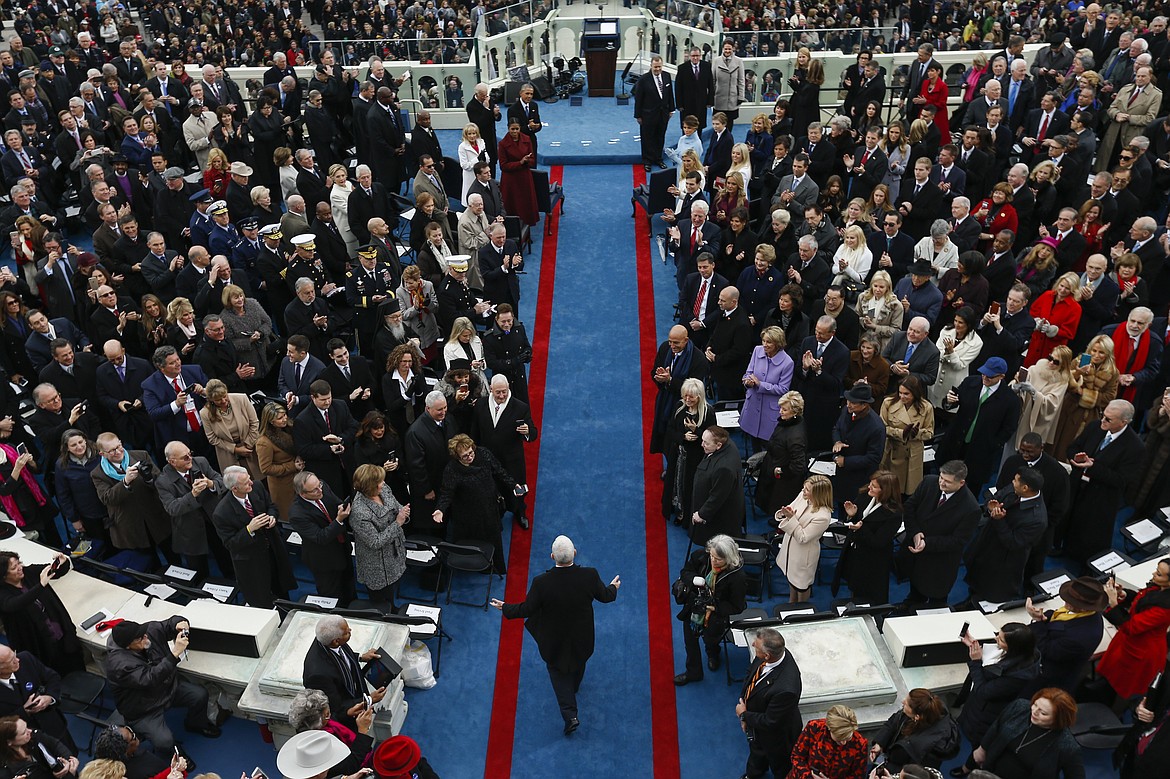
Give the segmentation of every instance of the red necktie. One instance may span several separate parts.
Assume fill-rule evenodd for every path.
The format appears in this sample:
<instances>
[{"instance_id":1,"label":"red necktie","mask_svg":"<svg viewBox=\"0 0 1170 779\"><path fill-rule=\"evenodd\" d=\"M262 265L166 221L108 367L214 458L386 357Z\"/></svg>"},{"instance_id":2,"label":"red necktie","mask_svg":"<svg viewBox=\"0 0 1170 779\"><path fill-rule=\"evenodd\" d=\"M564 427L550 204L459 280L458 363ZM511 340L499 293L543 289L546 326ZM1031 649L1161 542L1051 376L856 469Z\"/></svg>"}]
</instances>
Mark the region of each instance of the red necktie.
<instances>
[{"instance_id":1,"label":"red necktie","mask_svg":"<svg viewBox=\"0 0 1170 779\"><path fill-rule=\"evenodd\" d=\"M191 431L196 432L200 430L201 426L199 417L197 413L194 409L188 409L184 405L184 411ZM183 389L181 388L177 377L171 381L177 395L183 393Z\"/></svg>"},{"instance_id":2,"label":"red necktie","mask_svg":"<svg viewBox=\"0 0 1170 779\"><path fill-rule=\"evenodd\" d=\"M324 420L327 426L327 430L331 433L331 425L330 418L328 410L324 410Z\"/></svg>"},{"instance_id":3,"label":"red necktie","mask_svg":"<svg viewBox=\"0 0 1170 779\"><path fill-rule=\"evenodd\" d=\"M703 279L693 306L693 315L696 319L700 316L702 302L707 292L708 284L708 279Z\"/></svg>"},{"instance_id":4,"label":"red necktie","mask_svg":"<svg viewBox=\"0 0 1170 779\"><path fill-rule=\"evenodd\" d=\"M870 156L871 151L867 149L861 160L860 166L864 166L866 164Z\"/></svg>"},{"instance_id":5,"label":"red necktie","mask_svg":"<svg viewBox=\"0 0 1170 779\"><path fill-rule=\"evenodd\" d=\"M244 507L247 514L250 519L254 517L254 511L251 504L249 499L245 498L243 502Z\"/></svg>"},{"instance_id":6,"label":"red necktie","mask_svg":"<svg viewBox=\"0 0 1170 779\"><path fill-rule=\"evenodd\" d=\"M1140 94L1142 90L1140 89L1135 89L1132 93L1127 102L1127 108L1131 106L1135 101Z\"/></svg>"},{"instance_id":7,"label":"red necktie","mask_svg":"<svg viewBox=\"0 0 1170 779\"><path fill-rule=\"evenodd\" d=\"M1049 115L1045 113L1038 133L1037 140L1042 141L1045 139L1046 134L1049 123Z\"/></svg>"},{"instance_id":8,"label":"red necktie","mask_svg":"<svg viewBox=\"0 0 1170 779\"><path fill-rule=\"evenodd\" d=\"M691 239L690 248L690 252L693 258L695 253L700 233L700 228L696 226L693 229Z\"/></svg>"},{"instance_id":9,"label":"red necktie","mask_svg":"<svg viewBox=\"0 0 1170 779\"><path fill-rule=\"evenodd\" d=\"M332 520L322 501L318 500L314 502L316 505L323 514L327 520L331 522Z\"/></svg>"}]
</instances>

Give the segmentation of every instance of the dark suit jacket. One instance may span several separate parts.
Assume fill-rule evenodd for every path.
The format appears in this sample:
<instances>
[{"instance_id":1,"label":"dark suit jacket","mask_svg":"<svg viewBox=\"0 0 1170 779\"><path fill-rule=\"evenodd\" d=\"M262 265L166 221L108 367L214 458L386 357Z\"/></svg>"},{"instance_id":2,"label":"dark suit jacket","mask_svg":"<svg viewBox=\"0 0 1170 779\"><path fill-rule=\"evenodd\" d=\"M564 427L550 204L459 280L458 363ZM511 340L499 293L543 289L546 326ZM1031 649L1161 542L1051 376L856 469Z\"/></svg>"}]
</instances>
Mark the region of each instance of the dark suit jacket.
<instances>
[{"instance_id":1,"label":"dark suit jacket","mask_svg":"<svg viewBox=\"0 0 1170 779\"><path fill-rule=\"evenodd\" d=\"M13 688L0 684L0 716L18 715L31 727L46 731L58 739L68 739L67 724L59 706L55 704L40 712L32 713L25 711L24 705L30 695L42 692L58 702L62 700L60 675L42 662L30 651L17 652L21 667L14 675Z\"/></svg>"},{"instance_id":2,"label":"dark suit jacket","mask_svg":"<svg viewBox=\"0 0 1170 779\"><path fill-rule=\"evenodd\" d=\"M177 440L190 444L190 435L187 430L187 418L183 409L179 408L177 413L173 410L176 394L172 384L162 373L156 370L142 382L144 406L154 425L158 449L160 452L168 441ZM194 384L206 386L208 378L199 366L185 365L181 368L182 384L186 388ZM191 393L190 398L194 401L196 413L207 403L203 395Z\"/></svg>"},{"instance_id":3,"label":"dark suit jacket","mask_svg":"<svg viewBox=\"0 0 1170 779\"><path fill-rule=\"evenodd\" d=\"M741 397L743 393L741 381L751 355L755 340L746 309L741 304L729 317L721 310L710 331L707 347L715 353L716 357L710 364L710 375L720 388L720 395L727 397ZM700 354L698 359L707 359Z\"/></svg>"},{"instance_id":4,"label":"dark suit jacket","mask_svg":"<svg viewBox=\"0 0 1170 779\"><path fill-rule=\"evenodd\" d=\"M248 605L259 608L271 608L275 596L285 597L296 585L286 547L278 528L273 527L250 534L245 528L251 520L240 502L231 494L227 494L221 500L212 517L214 527L230 554L235 568L237 584ZM254 515L268 514L278 517L278 510L261 483L255 483L249 496ZM274 580L278 589L274 592Z\"/></svg>"},{"instance_id":5,"label":"dark suit jacket","mask_svg":"<svg viewBox=\"0 0 1170 779\"><path fill-rule=\"evenodd\" d=\"M929 387L937 380L940 356L937 346L928 339L924 339L916 348L908 364L909 373L920 379L925 387ZM882 355L891 365L904 359L908 346L908 341L904 330L894 334L883 350ZM900 378L891 372L889 391L894 393L900 383Z\"/></svg>"},{"instance_id":6,"label":"dark suit jacket","mask_svg":"<svg viewBox=\"0 0 1170 779\"><path fill-rule=\"evenodd\" d=\"M525 628L536 641L542 658L549 667L566 674L583 670L594 649L594 631L593 602L610 603L617 598L617 587L603 583L596 569L574 565L553 567L533 579L526 598L522 603L503 605L503 616L509 619L521 618L526 620Z\"/></svg>"},{"instance_id":7,"label":"dark suit jacket","mask_svg":"<svg viewBox=\"0 0 1170 779\"><path fill-rule=\"evenodd\" d=\"M701 458L696 468L693 484L691 505L705 522L692 525L690 533L695 544L702 545L717 534L739 535L744 517L744 503L742 483L742 470L739 451L732 441L728 441L724 446L712 453Z\"/></svg>"},{"instance_id":8,"label":"dark suit jacket","mask_svg":"<svg viewBox=\"0 0 1170 779\"><path fill-rule=\"evenodd\" d=\"M363 187L357 184L348 199L348 212L350 228L360 243L366 243L371 239L367 226L370 219L376 217L381 217L393 226L396 221L384 185L373 181L371 188L371 194L367 196Z\"/></svg>"},{"instance_id":9,"label":"dark suit jacket","mask_svg":"<svg viewBox=\"0 0 1170 779\"><path fill-rule=\"evenodd\" d=\"M302 540L301 550L302 560L311 571L343 571L351 568L351 544L348 537L346 524L336 521L340 500L327 484L323 484L323 495L321 500L328 514L328 519L316 505L299 496L294 498L289 508L288 521L294 531L300 535Z\"/></svg>"},{"instance_id":10,"label":"dark suit jacket","mask_svg":"<svg viewBox=\"0 0 1170 779\"><path fill-rule=\"evenodd\" d=\"M779 665L760 680L752 687L751 682L764 659L756 657L747 670L740 696L744 701L746 711L743 716L744 725L754 734L757 748L769 753L789 754L803 728L803 719L799 709L799 703L802 691L802 683L799 669L791 653L787 651Z\"/></svg>"},{"instance_id":11,"label":"dark suit jacket","mask_svg":"<svg viewBox=\"0 0 1170 779\"><path fill-rule=\"evenodd\" d=\"M298 453L305 461L306 470L311 470L336 491L349 495L347 474L352 470L352 457L354 437L357 431L357 424L344 401L335 396L329 408L329 426L326 427L324 416L311 401L297 416L294 428L294 439ZM326 435L338 435L346 451L341 455L335 454L323 439Z\"/></svg>"},{"instance_id":12,"label":"dark suit jacket","mask_svg":"<svg viewBox=\"0 0 1170 779\"><path fill-rule=\"evenodd\" d=\"M496 250L495 246L490 242L479 249L477 260L483 283L483 290L487 298L497 305L508 303L516 310L518 310L520 295L520 281L516 271L523 270L523 256L514 240L506 239L502 254ZM514 264L509 272L503 272L501 255L511 256L515 255L520 257L519 267Z\"/></svg>"},{"instance_id":13,"label":"dark suit jacket","mask_svg":"<svg viewBox=\"0 0 1170 779\"><path fill-rule=\"evenodd\" d=\"M1068 473L1057 459L1045 452L1033 467L1044 477L1044 486L1041 493L1045 504L1049 527L1061 527L1069 510L1069 492ZM1019 454L1013 454L1002 464L999 476L996 481L997 491L1010 486L1015 475L1027 464Z\"/></svg>"},{"instance_id":14,"label":"dark suit jacket","mask_svg":"<svg viewBox=\"0 0 1170 779\"><path fill-rule=\"evenodd\" d=\"M960 488L939 508L938 503L941 493L937 479L925 479L905 504L904 519L906 529L905 544L900 552L900 559L908 568L912 585L921 593L931 598L941 600L946 599L956 579L963 550L977 527L981 511L978 503L970 490ZM924 533L925 549L917 554L908 553L908 549L917 533ZM952 421L952 426L959 423Z\"/></svg>"},{"instance_id":15,"label":"dark suit jacket","mask_svg":"<svg viewBox=\"0 0 1170 779\"><path fill-rule=\"evenodd\" d=\"M791 151L793 155L802 152L809 154L810 160L808 175L823 189L828 178L832 174L836 160L835 148L826 135L813 147L807 137L800 137Z\"/></svg>"},{"instance_id":16,"label":"dark suit jacket","mask_svg":"<svg viewBox=\"0 0 1170 779\"><path fill-rule=\"evenodd\" d=\"M706 126L707 108L713 105L714 95L714 82L710 63L702 59L699 64L699 74L697 79L689 59L678 66L674 81L675 103L682 116L693 115L698 119L700 130Z\"/></svg>"},{"instance_id":17,"label":"dark suit jacket","mask_svg":"<svg viewBox=\"0 0 1170 779\"><path fill-rule=\"evenodd\" d=\"M1020 85L1015 103L1014 110L1005 114L1003 121L1014 133L1024 126L1027 117L1033 106L1037 103L1034 84L1030 79L1026 78ZM1002 81L1002 95L1005 103L1010 103L1011 78L1005 75Z\"/></svg>"},{"instance_id":18,"label":"dark suit jacket","mask_svg":"<svg viewBox=\"0 0 1170 779\"><path fill-rule=\"evenodd\" d=\"M422 500L427 493L434 492L436 496L441 485L443 473L450 459L447 448L447 442L458 433L452 416L448 414L441 427L424 412L411 425L404 437L404 446L412 500Z\"/></svg>"},{"instance_id":19,"label":"dark suit jacket","mask_svg":"<svg viewBox=\"0 0 1170 779\"><path fill-rule=\"evenodd\" d=\"M329 382L334 396L346 402L353 417L360 422L370 410L373 410L376 399L380 398L380 381L374 379L369 360L362 356L350 353L350 377L348 381L336 363L331 362L323 370L320 377ZM369 400L350 400L350 394L359 387L373 390Z\"/></svg>"},{"instance_id":20,"label":"dark suit jacket","mask_svg":"<svg viewBox=\"0 0 1170 779\"><path fill-rule=\"evenodd\" d=\"M529 103L529 114L526 116L522 101L518 100L508 107L507 115L508 123L514 120L519 121L522 133L528 136L532 142L534 154L537 148L537 134L542 128L538 126L535 130L529 128L529 121L541 122L538 102L534 100Z\"/></svg>"},{"instance_id":21,"label":"dark suit jacket","mask_svg":"<svg viewBox=\"0 0 1170 779\"><path fill-rule=\"evenodd\" d=\"M703 161L704 165L708 167L708 171L706 181L708 190L714 191L716 178L724 176L731 165L732 148L734 144L731 129L726 129L718 139L713 135L709 140L704 152Z\"/></svg>"},{"instance_id":22,"label":"dark suit jacket","mask_svg":"<svg viewBox=\"0 0 1170 779\"><path fill-rule=\"evenodd\" d=\"M985 257L989 262L983 273L988 282L988 300L1003 302L1015 281L1017 267L1015 259L1010 249L1003 256L990 262L994 256L994 250L988 251Z\"/></svg>"},{"instance_id":23,"label":"dark suit jacket","mask_svg":"<svg viewBox=\"0 0 1170 779\"><path fill-rule=\"evenodd\" d=\"M928 235L932 221L943 216L944 202L943 194L938 186L928 180L919 193L915 194L916 182L911 179L902 183L896 205L899 206L903 203L909 203L912 207L909 213L904 216L903 228L914 238L919 239Z\"/></svg>"},{"instance_id":24,"label":"dark suit jacket","mask_svg":"<svg viewBox=\"0 0 1170 779\"><path fill-rule=\"evenodd\" d=\"M669 73L664 70L661 74L662 86L662 96L659 96L652 73L648 71L641 76L636 83L633 90L634 104L634 117L646 120L656 120L665 122L671 112L675 111L676 103Z\"/></svg>"},{"instance_id":25,"label":"dark suit jacket","mask_svg":"<svg viewBox=\"0 0 1170 779\"><path fill-rule=\"evenodd\" d=\"M980 373L963 380L958 387L959 405L938 453L940 463L953 459L964 459L969 469L967 483L972 492L978 493L989 478L995 473L1002 448L1014 434L1020 413L1020 398L1003 382L981 405L979 401L983 386ZM964 437L974 422L974 432L970 443L964 443Z\"/></svg>"},{"instance_id":26,"label":"dark suit jacket","mask_svg":"<svg viewBox=\"0 0 1170 779\"><path fill-rule=\"evenodd\" d=\"M54 385L64 397L82 398L94 403L94 411L98 410L98 394L96 388L96 377L99 366L105 362L104 358L88 352L75 351L72 376L55 361L50 361L39 372L40 380Z\"/></svg>"},{"instance_id":27,"label":"dark suit jacket","mask_svg":"<svg viewBox=\"0 0 1170 779\"><path fill-rule=\"evenodd\" d=\"M38 289L46 296L48 303L46 313L52 318L61 317L77 320L79 312L75 295L71 294L72 277L76 272L75 260L70 256L69 261L71 273L65 274L61 269L59 265L55 265L50 275L45 273L47 258L37 263L38 270L35 279Z\"/></svg>"},{"instance_id":28,"label":"dark suit jacket","mask_svg":"<svg viewBox=\"0 0 1170 779\"><path fill-rule=\"evenodd\" d=\"M1006 516L1001 519L988 518L972 545L968 556L966 580L970 586L973 599L1001 602L1019 597L1023 588L1025 565L1034 546L1042 537L1048 525L1047 512L1043 497L1020 503L1012 488L997 493L996 498L1005 504Z\"/></svg>"},{"instance_id":29,"label":"dark suit jacket","mask_svg":"<svg viewBox=\"0 0 1170 779\"><path fill-rule=\"evenodd\" d=\"M324 370L324 364L313 355L309 355L308 360L302 372L301 380L298 384L295 379L295 366L286 359L281 361L278 377L278 393L282 399L291 391L297 396L297 403L289 414L295 416L310 402L309 393L309 387L313 381L320 377Z\"/></svg>"},{"instance_id":30,"label":"dark suit jacket","mask_svg":"<svg viewBox=\"0 0 1170 779\"><path fill-rule=\"evenodd\" d=\"M979 95L968 104L967 112L963 118L963 125L971 124L981 126L986 124L987 111L991 108L986 97ZM995 104L1000 106L1006 115L1008 105L1006 99L1002 97Z\"/></svg>"},{"instance_id":31,"label":"dark suit jacket","mask_svg":"<svg viewBox=\"0 0 1170 779\"><path fill-rule=\"evenodd\" d=\"M475 194L480 194L483 199L486 218L492 223L498 215L507 215L499 183L493 179L484 184L475 180L468 188L468 195Z\"/></svg>"},{"instance_id":32,"label":"dark suit jacket","mask_svg":"<svg viewBox=\"0 0 1170 779\"><path fill-rule=\"evenodd\" d=\"M494 111L473 97L466 103L466 111L470 122L476 124L489 150L495 150L498 145L496 129L496 121Z\"/></svg>"},{"instance_id":33,"label":"dark suit jacket","mask_svg":"<svg viewBox=\"0 0 1170 779\"><path fill-rule=\"evenodd\" d=\"M868 159L863 166L862 161L866 154L866 148L863 143L853 151L854 167L863 167L865 173L857 174L850 168L847 186L849 198L858 197L868 199L874 188L883 181L888 170L888 156L877 146L870 154Z\"/></svg>"},{"instance_id":34,"label":"dark suit jacket","mask_svg":"<svg viewBox=\"0 0 1170 779\"><path fill-rule=\"evenodd\" d=\"M204 457L194 457L192 467L204 477L211 478L215 483L215 490L208 489L195 496L190 485L169 463L162 468L155 482L159 497L171 520L172 531L171 542L176 552L183 554L208 554L206 523L211 520L216 508L227 492L221 476Z\"/></svg>"},{"instance_id":35,"label":"dark suit jacket","mask_svg":"<svg viewBox=\"0 0 1170 779\"><path fill-rule=\"evenodd\" d=\"M43 335L35 332L31 332L25 342L25 349L34 369L38 372L52 361L49 345L51 340L47 334ZM89 341L85 334L78 329L70 319L62 317L49 320L57 337L66 339L72 344L76 355Z\"/></svg>"},{"instance_id":36,"label":"dark suit jacket","mask_svg":"<svg viewBox=\"0 0 1170 779\"><path fill-rule=\"evenodd\" d=\"M102 363L97 369L96 376L97 396L108 419L112 419L120 435L129 436L122 432L123 426L118 424L118 420L124 417L140 417L140 429L149 429L150 425L149 418L144 408L123 412L118 407L118 403L124 401L132 402L143 398L143 382L156 370L144 359L127 355L126 360L126 378L124 382L120 379L115 366L109 362ZM145 443L130 438L135 443Z\"/></svg>"},{"instance_id":37,"label":"dark suit jacket","mask_svg":"<svg viewBox=\"0 0 1170 779\"><path fill-rule=\"evenodd\" d=\"M678 321L686 327L692 339L698 336L704 347L711 330L722 313L717 304L718 296L723 289L729 285L729 281L717 273L713 273L708 285L707 302L704 320L704 328L698 331L692 330L690 323L694 317L694 304L699 291L702 279L697 271L688 275L680 293L678 315Z\"/></svg>"},{"instance_id":38,"label":"dark suit jacket","mask_svg":"<svg viewBox=\"0 0 1170 779\"><path fill-rule=\"evenodd\" d=\"M954 219L949 220L953 228L951 236L951 240L956 246L960 254L967 251L975 250L983 227L973 217L968 216L956 228Z\"/></svg>"},{"instance_id":39,"label":"dark suit jacket","mask_svg":"<svg viewBox=\"0 0 1170 779\"><path fill-rule=\"evenodd\" d=\"M670 242L675 255L676 273L676 281L680 288L689 274L697 272L696 256L705 251L715 255L718 250L718 243L721 232L719 226L709 219L703 225L700 229L701 241L696 247L693 254L690 248L690 241L693 228L689 217L678 221L677 225L680 236L678 243Z\"/></svg>"},{"instance_id":40,"label":"dark suit jacket","mask_svg":"<svg viewBox=\"0 0 1170 779\"><path fill-rule=\"evenodd\" d=\"M347 713L348 709L362 701L362 695L367 691L368 687L362 674L358 655L346 643L340 648L351 670L356 672L347 675L335 653L317 640L312 640L305 657L303 675L303 683L307 689L318 689L325 693L329 701L331 713L342 722L353 721Z\"/></svg>"},{"instance_id":41,"label":"dark suit jacket","mask_svg":"<svg viewBox=\"0 0 1170 779\"><path fill-rule=\"evenodd\" d=\"M471 435L474 440L492 452L518 484L527 484L524 443L536 440L538 432L527 404L512 395L501 413L498 421L493 425L492 416L494 401L490 397L482 399L477 403L473 414ZM515 428L522 423L527 424L530 432L527 436L521 436Z\"/></svg>"}]
</instances>

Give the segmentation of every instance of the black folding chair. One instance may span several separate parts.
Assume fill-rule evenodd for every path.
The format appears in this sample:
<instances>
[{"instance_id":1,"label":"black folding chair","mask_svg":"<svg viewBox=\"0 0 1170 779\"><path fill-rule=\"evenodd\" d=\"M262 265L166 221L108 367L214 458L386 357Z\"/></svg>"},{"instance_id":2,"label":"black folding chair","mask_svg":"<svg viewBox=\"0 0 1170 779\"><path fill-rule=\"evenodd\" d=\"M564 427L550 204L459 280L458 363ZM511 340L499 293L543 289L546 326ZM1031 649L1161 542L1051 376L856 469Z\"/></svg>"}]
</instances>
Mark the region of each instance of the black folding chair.
<instances>
[{"instance_id":1,"label":"black folding chair","mask_svg":"<svg viewBox=\"0 0 1170 779\"><path fill-rule=\"evenodd\" d=\"M455 603L462 605L480 606L486 611L490 601L494 573L492 569L495 548L490 543L473 541L469 543L459 544L443 542L438 545L439 551L444 567L448 569L448 576L446 604L452 603L451 591L454 578L453 572L458 571L469 573L487 575L487 589L483 604L455 600ZM438 586L437 582L436 587L436 599Z\"/></svg>"}]
</instances>

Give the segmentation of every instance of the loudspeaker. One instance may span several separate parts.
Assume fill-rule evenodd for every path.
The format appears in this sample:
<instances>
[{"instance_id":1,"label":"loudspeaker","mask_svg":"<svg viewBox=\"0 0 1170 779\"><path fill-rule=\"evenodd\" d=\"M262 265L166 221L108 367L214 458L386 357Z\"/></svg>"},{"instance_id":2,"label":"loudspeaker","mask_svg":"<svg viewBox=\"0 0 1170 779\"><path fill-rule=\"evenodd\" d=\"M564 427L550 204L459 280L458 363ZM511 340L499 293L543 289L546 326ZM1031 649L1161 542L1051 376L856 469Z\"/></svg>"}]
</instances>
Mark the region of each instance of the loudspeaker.
<instances>
[{"instance_id":1,"label":"loudspeaker","mask_svg":"<svg viewBox=\"0 0 1170 779\"><path fill-rule=\"evenodd\" d=\"M535 100L544 100L549 97L554 95L555 91L547 77L542 75L534 77L531 81L535 94Z\"/></svg>"},{"instance_id":2,"label":"loudspeaker","mask_svg":"<svg viewBox=\"0 0 1170 779\"><path fill-rule=\"evenodd\" d=\"M510 81L504 83L504 98L503 102L505 106L510 106L518 101L520 90L523 85L521 82Z\"/></svg>"}]
</instances>

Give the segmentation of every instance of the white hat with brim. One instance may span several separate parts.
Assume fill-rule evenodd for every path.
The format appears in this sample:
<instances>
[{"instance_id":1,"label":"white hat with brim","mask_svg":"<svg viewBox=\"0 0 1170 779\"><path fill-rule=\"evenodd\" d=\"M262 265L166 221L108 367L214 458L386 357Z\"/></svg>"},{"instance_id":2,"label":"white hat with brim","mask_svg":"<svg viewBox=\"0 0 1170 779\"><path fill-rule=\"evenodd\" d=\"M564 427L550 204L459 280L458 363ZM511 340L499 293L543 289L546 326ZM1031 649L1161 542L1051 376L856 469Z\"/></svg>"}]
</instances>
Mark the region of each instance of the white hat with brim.
<instances>
[{"instance_id":1,"label":"white hat with brim","mask_svg":"<svg viewBox=\"0 0 1170 779\"><path fill-rule=\"evenodd\" d=\"M350 751L340 739L328 732L317 730L310 730L295 735L282 746L277 756L277 767L285 779L309 779L325 772L350 756Z\"/></svg>"},{"instance_id":2,"label":"white hat with brim","mask_svg":"<svg viewBox=\"0 0 1170 779\"><path fill-rule=\"evenodd\" d=\"M297 236L291 239L291 242L294 246L308 248L315 248L315 234L310 233L306 233Z\"/></svg>"}]
</instances>

